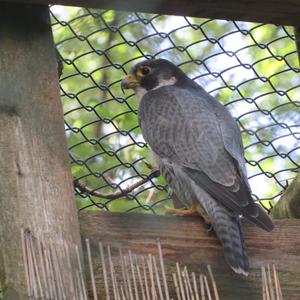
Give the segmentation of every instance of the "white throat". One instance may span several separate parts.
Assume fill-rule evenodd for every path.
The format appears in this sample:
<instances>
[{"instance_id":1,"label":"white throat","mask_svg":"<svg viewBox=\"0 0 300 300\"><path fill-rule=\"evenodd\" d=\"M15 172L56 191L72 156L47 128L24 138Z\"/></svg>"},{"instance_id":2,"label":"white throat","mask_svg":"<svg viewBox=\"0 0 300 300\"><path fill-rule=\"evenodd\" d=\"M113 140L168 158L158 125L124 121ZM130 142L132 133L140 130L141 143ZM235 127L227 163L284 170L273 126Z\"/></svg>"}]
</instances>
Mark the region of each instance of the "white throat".
<instances>
[{"instance_id":1,"label":"white throat","mask_svg":"<svg viewBox=\"0 0 300 300\"><path fill-rule=\"evenodd\" d=\"M147 90L141 87L137 87L136 90L136 95L138 96L139 100L146 94L150 91L155 90L162 87L167 86L174 85L176 83L176 79L175 77L171 77L171 78L165 80L165 79L160 80L158 85L154 88L150 90Z\"/></svg>"}]
</instances>

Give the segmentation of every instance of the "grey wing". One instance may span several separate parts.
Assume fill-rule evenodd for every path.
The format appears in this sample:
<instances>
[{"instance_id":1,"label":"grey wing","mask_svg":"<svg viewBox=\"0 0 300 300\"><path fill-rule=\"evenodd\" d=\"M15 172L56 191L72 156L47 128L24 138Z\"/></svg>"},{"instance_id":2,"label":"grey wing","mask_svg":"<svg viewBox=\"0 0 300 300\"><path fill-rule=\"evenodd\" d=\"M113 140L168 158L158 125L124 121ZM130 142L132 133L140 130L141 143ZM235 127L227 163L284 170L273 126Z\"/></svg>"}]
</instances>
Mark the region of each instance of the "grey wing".
<instances>
[{"instance_id":1,"label":"grey wing","mask_svg":"<svg viewBox=\"0 0 300 300\"><path fill-rule=\"evenodd\" d=\"M234 122L230 114L204 91L192 92L171 86L161 88L147 93L141 101L139 113L143 135L150 145L153 151L161 158L166 158L184 168L184 172L194 181L219 202L232 211L243 215L248 219L267 230L272 229L272 223L254 203L251 197L249 187L243 171L243 153L239 134L229 121ZM230 136L232 131L234 136Z\"/></svg>"},{"instance_id":2,"label":"grey wing","mask_svg":"<svg viewBox=\"0 0 300 300\"><path fill-rule=\"evenodd\" d=\"M172 194L179 198L184 205L184 206L189 207L192 205L197 208L200 213L204 209L209 217L209 221L217 235L223 246L225 259L234 271L246 275L248 274L249 264L245 249L243 236L240 224L240 217L231 214L223 205L219 203L189 177L185 172L183 168L172 162L167 159L162 159L156 157L158 163L161 168L163 176L165 177L171 188Z\"/></svg>"},{"instance_id":3,"label":"grey wing","mask_svg":"<svg viewBox=\"0 0 300 300\"><path fill-rule=\"evenodd\" d=\"M225 149L220 124L214 110L214 106L201 94L200 96L188 91L174 87L164 87L157 90L147 93L142 100L140 107L140 115L142 131L145 138L149 143L154 152L163 157L170 158L183 166L193 169L202 171L210 177L214 182L231 187L235 185L236 179L236 168L233 163L233 159Z\"/></svg>"},{"instance_id":4,"label":"grey wing","mask_svg":"<svg viewBox=\"0 0 300 300\"><path fill-rule=\"evenodd\" d=\"M240 130L237 123L233 118L229 112L219 103L217 101L213 101L214 105L214 110L217 117L219 121L220 127L221 132L224 145L225 148L232 157L236 160L238 169L250 191L250 188L247 177L247 173L245 165L244 152Z\"/></svg>"}]
</instances>

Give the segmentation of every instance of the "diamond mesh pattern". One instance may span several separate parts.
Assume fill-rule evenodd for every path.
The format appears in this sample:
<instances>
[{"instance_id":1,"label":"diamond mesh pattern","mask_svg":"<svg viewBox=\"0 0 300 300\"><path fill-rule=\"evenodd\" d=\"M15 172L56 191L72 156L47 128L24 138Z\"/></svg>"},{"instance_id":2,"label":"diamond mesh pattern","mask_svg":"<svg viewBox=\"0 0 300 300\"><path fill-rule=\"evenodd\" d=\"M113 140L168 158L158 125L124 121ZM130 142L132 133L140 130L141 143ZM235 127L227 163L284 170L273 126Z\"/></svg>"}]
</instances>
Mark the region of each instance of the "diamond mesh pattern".
<instances>
[{"instance_id":1,"label":"diamond mesh pattern","mask_svg":"<svg viewBox=\"0 0 300 300\"><path fill-rule=\"evenodd\" d=\"M65 125L68 142L72 172L75 179L90 189L89 193L75 187L79 209L103 209L113 211L139 211L157 213L163 213L166 206L172 206L163 177L146 179L151 170L143 163L143 159L154 164L138 126L137 109L138 105L135 95L129 92L124 95L120 88L120 81L133 65L142 59L156 57L166 58L172 61L213 95L229 109L238 122L242 131L249 178L254 198L260 201L267 210L279 197L299 168L300 140L300 83L298 61L294 36L292 28L280 26L252 23L157 15L149 14L51 6L53 34L64 69L60 79L61 93L65 116ZM142 179L147 182L119 198L109 197L114 193L122 194L124 189ZM99 193L106 197L93 197L93 192Z\"/></svg>"}]
</instances>

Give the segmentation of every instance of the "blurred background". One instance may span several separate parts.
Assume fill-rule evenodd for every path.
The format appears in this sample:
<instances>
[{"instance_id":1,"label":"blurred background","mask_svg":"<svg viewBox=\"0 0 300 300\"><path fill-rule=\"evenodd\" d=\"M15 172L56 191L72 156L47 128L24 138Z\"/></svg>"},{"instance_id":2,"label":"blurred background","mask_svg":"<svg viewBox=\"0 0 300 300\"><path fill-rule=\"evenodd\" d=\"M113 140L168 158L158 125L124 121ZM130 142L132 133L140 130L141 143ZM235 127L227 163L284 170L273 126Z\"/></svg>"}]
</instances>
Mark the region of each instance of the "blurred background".
<instances>
[{"instance_id":1,"label":"blurred background","mask_svg":"<svg viewBox=\"0 0 300 300\"><path fill-rule=\"evenodd\" d=\"M123 94L120 88L121 80L134 64L146 58L165 58L176 64L193 79L228 108L239 124L242 133L249 180L254 198L259 201L267 210L271 208L295 175L300 166L300 89L299 64L293 28L255 23L239 22L105 10L52 6L51 11L53 33L58 53L58 59L63 65L63 72L60 78L61 95L65 117L65 126L73 177L93 192L86 192L75 187L76 200L79 209L119 211L130 211L161 214L172 205L165 182L162 177L152 179L125 195L116 199L111 199L110 195L120 192L142 179L146 179L151 172L143 160L155 165L141 134L137 114L138 102L135 95L130 91ZM102 193L103 197L93 196L94 192Z\"/></svg>"}]
</instances>

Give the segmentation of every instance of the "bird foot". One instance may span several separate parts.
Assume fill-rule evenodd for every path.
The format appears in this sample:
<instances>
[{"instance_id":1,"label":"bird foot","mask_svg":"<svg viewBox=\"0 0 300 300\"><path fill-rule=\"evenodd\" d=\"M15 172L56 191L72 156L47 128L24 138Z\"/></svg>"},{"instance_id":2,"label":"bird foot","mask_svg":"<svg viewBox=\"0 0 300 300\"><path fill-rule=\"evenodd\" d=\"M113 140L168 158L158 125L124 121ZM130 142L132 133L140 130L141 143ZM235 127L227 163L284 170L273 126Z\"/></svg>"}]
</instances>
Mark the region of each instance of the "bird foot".
<instances>
[{"instance_id":1,"label":"bird foot","mask_svg":"<svg viewBox=\"0 0 300 300\"><path fill-rule=\"evenodd\" d=\"M166 208L166 210L165 214L170 214L178 216L186 217L190 217L199 216L199 213L196 208L187 209L183 208L175 209L177 208Z\"/></svg>"},{"instance_id":2,"label":"bird foot","mask_svg":"<svg viewBox=\"0 0 300 300\"><path fill-rule=\"evenodd\" d=\"M168 215L174 215L184 217L191 217L200 216L203 220L205 224L210 228L208 228L208 232L214 231L213 230L213 228L209 219L208 214L204 211L206 210L199 208L201 207L191 207L190 209L182 208L166 208L165 214Z\"/></svg>"}]
</instances>

